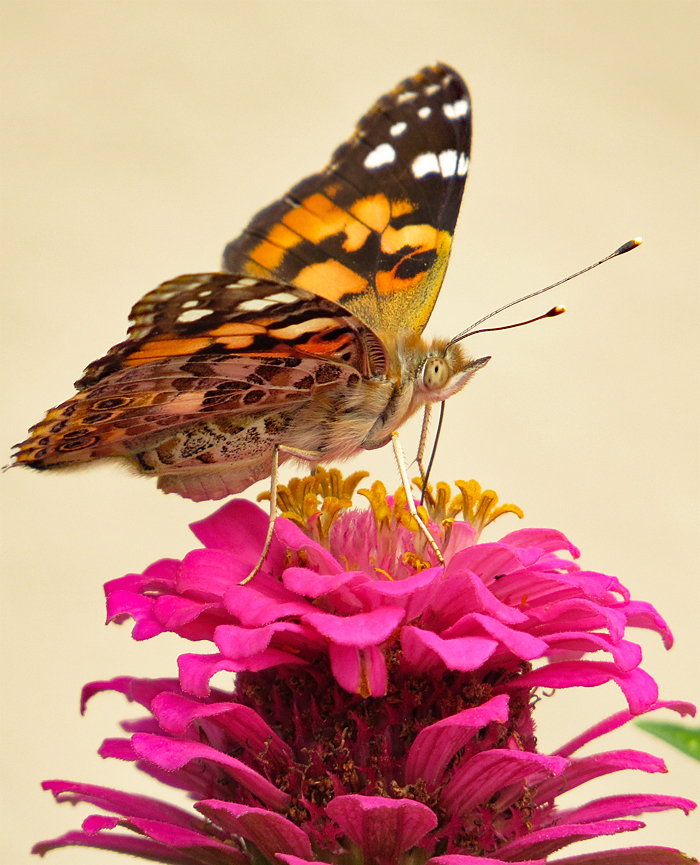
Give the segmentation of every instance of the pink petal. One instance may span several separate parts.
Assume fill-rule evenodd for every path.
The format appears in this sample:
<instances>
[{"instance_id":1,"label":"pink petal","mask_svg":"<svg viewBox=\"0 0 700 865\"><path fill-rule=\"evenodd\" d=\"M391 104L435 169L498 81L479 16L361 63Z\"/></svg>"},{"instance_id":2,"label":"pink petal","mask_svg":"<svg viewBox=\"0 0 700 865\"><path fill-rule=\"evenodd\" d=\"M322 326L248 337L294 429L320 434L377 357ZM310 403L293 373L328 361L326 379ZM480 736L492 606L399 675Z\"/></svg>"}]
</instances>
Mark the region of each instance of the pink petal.
<instances>
[{"instance_id":1,"label":"pink petal","mask_svg":"<svg viewBox=\"0 0 700 865\"><path fill-rule=\"evenodd\" d=\"M541 657L547 652L548 642L522 631L518 631L499 622L492 617L477 613L465 615L450 628L441 634L442 639L450 639L458 637L487 635L495 639L510 652L521 659L530 660Z\"/></svg>"},{"instance_id":2,"label":"pink petal","mask_svg":"<svg viewBox=\"0 0 700 865\"><path fill-rule=\"evenodd\" d=\"M557 865L689 865L689 857L675 848L655 847L648 846L616 849L557 859Z\"/></svg>"},{"instance_id":3,"label":"pink petal","mask_svg":"<svg viewBox=\"0 0 700 865\"><path fill-rule=\"evenodd\" d=\"M623 711L610 716L587 730L563 746L554 753L559 756L568 757L589 742L626 724L636 716L627 711ZM660 708L667 708L678 713L683 717L689 715L695 717L696 707L692 704L680 701L657 701L644 712L654 711Z\"/></svg>"},{"instance_id":4,"label":"pink petal","mask_svg":"<svg viewBox=\"0 0 700 865\"><path fill-rule=\"evenodd\" d=\"M599 753L591 756L573 760L563 773L561 778L557 778L555 784L551 780L541 783L534 800L538 803L553 801L556 797L593 779L619 771L633 769L651 773L664 773L668 771L663 760L647 753L629 749L622 749L614 751Z\"/></svg>"},{"instance_id":5,"label":"pink petal","mask_svg":"<svg viewBox=\"0 0 700 865\"><path fill-rule=\"evenodd\" d=\"M130 739L118 738L106 738L98 750L98 754L103 758L112 758L130 762L134 762L138 760L138 756L134 750Z\"/></svg>"},{"instance_id":6,"label":"pink petal","mask_svg":"<svg viewBox=\"0 0 700 865\"><path fill-rule=\"evenodd\" d=\"M357 585L373 582L372 578L362 571L342 571L338 573L330 574L318 573L307 568L297 567L290 567L284 571L282 579L284 585L290 592L314 599L327 595L350 583L354 589Z\"/></svg>"},{"instance_id":7,"label":"pink petal","mask_svg":"<svg viewBox=\"0 0 700 865\"><path fill-rule=\"evenodd\" d=\"M568 845L574 842L636 830L645 827L644 823L637 821L618 821L614 822L593 823L580 826L572 825L552 826L542 830L532 832L500 848L498 853L507 861L521 861L521 857L527 855L542 856L546 857Z\"/></svg>"},{"instance_id":8,"label":"pink petal","mask_svg":"<svg viewBox=\"0 0 700 865\"><path fill-rule=\"evenodd\" d=\"M469 671L480 668L499 646L496 641L479 637L472 637L444 640L433 632L412 626L405 626L401 631L401 645L406 659L417 673L438 670L444 667L454 670Z\"/></svg>"},{"instance_id":9,"label":"pink petal","mask_svg":"<svg viewBox=\"0 0 700 865\"><path fill-rule=\"evenodd\" d=\"M262 626L287 616L297 616L315 609L312 604L285 588L278 580L270 578L260 573L250 585L232 587L226 593L224 601L227 610L238 619L242 625L250 627Z\"/></svg>"},{"instance_id":10,"label":"pink petal","mask_svg":"<svg viewBox=\"0 0 700 865\"><path fill-rule=\"evenodd\" d=\"M366 608L371 608L385 604L389 601L404 608L406 621L414 619L422 614L430 601L431 595L431 588L434 584L443 582L444 574L444 568L430 568L404 579L391 581L387 580L369 580L360 587L355 589L355 594L365 602Z\"/></svg>"},{"instance_id":11,"label":"pink petal","mask_svg":"<svg viewBox=\"0 0 700 865\"><path fill-rule=\"evenodd\" d=\"M290 760L292 755L291 749L265 722L255 711L247 706L232 702L203 704L176 694L162 693L153 700L152 710L163 730L176 735L182 735L196 719L211 718L224 729L240 744L256 756L265 754L267 759Z\"/></svg>"},{"instance_id":12,"label":"pink petal","mask_svg":"<svg viewBox=\"0 0 700 865\"><path fill-rule=\"evenodd\" d=\"M503 749L494 749L476 754L470 759L457 766L451 779L443 789L441 799L451 813L459 815L463 814L480 803L488 800L498 791L515 783L531 786L554 776L558 777L570 763L565 759L526 752Z\"/></svg>"},{"instance_id":13,"label":"pink petal","mask_svg":"<svg viewBox=\"0 0 700 865\"><path fill-rule=\"evenodd\" d=\"M233 499L202 520L191 523L190 528L200 542L207 548L232 551L244 557L253 557L256 561L262 549L268 526L268 517L260 507L245 499Z\"/></svg>"},{"instance_id":14,"label":"pink petal","mask_svg":"<svg viewBox=\"0 0 700 865\"><path fill-rule=\"evenodd\" d=\"M503 724L508 720L508 697L502 694L475 708L464 710L424 728L415 739L409 751L406 767L406 783L416 783L421 777L430 789L434 789L439 783L447 765L457 751L469 742L478 731L493 722Z\"/></svg>"},{"instance_id":15,"label":"pink petal","mask_svg":"<svg viewBox=\"0 0 700 865\"><path fill-rule=\"evenodd\" d=\"M478 575L484 582L491 582L495 577L533 566L541 557L542 553L541 549L517 548L499 543L484 543L470 547L455 555L448 567L448 573L460 570L468 570Z\"/></svg>"},{"instance_id":16,"label":"pink petal","mask_svg":"<svg viewBox=\"0 0 700 865\"><path fill-rule=\"evenodd\" d=\"M307 662L289 653L272 648L262 652L253 658L236 660L229 659L218 653L210 654L183 653L178 658L178 666L180 682L184 691L195 696L206 697L210 693L209 682L215 673L221 671L240 672L244 670L259 671L274 666L285 664L306 664Z\"/></svg>"},{"instance_id":17,"label":"pink petal","mask_svg":"<svg viewBox=\"0 0 700 865\"><path fill-rule=\"evenodd\" d=\"M612 664L603 662L581 661L573 661L550 664L525 674L516 680L518 688L545 687L549 688L584 687L594 687L609 681L615 681L623 692L632 713L637 715L647 710L658 698L658 689L653 678L639 668L628 672L620 671Z\"/></svg>"},{"instance_id":18,"label":"pink petal","mask_svg":"<svg viewBox=\"0 0 700 865\"><path fill-rule=\"evenodd\" d=\"M328 650L333 675L340 686L351 693L358 693L366 697L370 696L377 697L385 696L388 681L385 657L378 647L371 647L364 649L331 643Z\"/></svg>"},{"instance_id":19,"label":"pink petal","mask_svg":"<svg viewBox=\"0 0 700 865\"><path fill-rule=\"evenodd\" d=\"M178 770L192 760L206 760L222 767L239 783L269 806L281 811L289 805L290 797L242 762L223 753L210 746L191 741L175 740L159 736L137 733L132 738L132 744L137 754L147 760L168 771Z\"/></svg>"},{"instance_id":20,"label":"pink petal","mask_svg":"<svg viewBox=\"0 0 700 865\"><path fill-rule=\"evenodd\" d=\"M170 595L165 595L157 598L153 612L153 616L166 629L170 631L178 631L188 624L208 613L219 613L219 621L223 612L220 602L212 603L204 603L185 597ZM213 626L210 615L208 622L202 622L203 632L201 639L210 639L213 632Z\"/></svg>"},{"instance_id":21,"label":"pink petal","mask_svg":"<svg viewBox=\"0 0 700 865\"><path fill-rule=\"evenodd\" d=\"M128 616L136 620L132 633L132 638L139 641L145 640L164 632L164 628L155 616L155 599L128 591L120 590L111 593L107 600L107 623L117 620L122 621Z\"/></svg>"},{"instance_id":22,"label":"pink petal","mask_svg":"<svg viewBox=\"0 0 700 865\"><path fill-rule=\"evenodd\" d=\"M300 857L295 856L288 854L280 853L276 855L280 860L288 865L313 865L314 860L307 860Z\"/></svg>"},{"instance_id":23,"label":"pink petal","mask_svg":"<svg viewBox=\"0 0 700 865\"><path fill-rule=\"evenodd\" d=\"M637 667L642 659L641 647L637 644L626 640L614 642L610 636L605 634L572 631L548 635L546 641L550 650L546 653L550 659L558 660L558 653L588 653L598 651L606 651L612 655L614 665L623 671L628 671Z\"/></svg>"},{"instance_id":24,"label":"pink petal","mask_svg":"<svg viewBox=\"0 0 700 865\"><path fill-rule=\"evenodd\" d=\"M180 693L181 689L177 679L137 679L132 677L122 676L108 680L91 682L84 686L81 693L81 715L85 712L88 701L96 694L108 691L115 691L122 694L131 702L137 702L149 710L153 699L159 694L164 691Z\"/></svg>"},{"instance_id":25,"label":"pink petal","mask_svg":"<svg viewBox=\"0 0 700 865\"><path fill-rule=\"evenodd\" d=\"M655 631L661 635L665 649L670 649L673 644L673 636L667 624L651 604L640 601L631 601L626 608L627 619L629 627L637 627Z\"/></svg>"},{"instance_id":26,"label":"pink petal","mask_svg":"<svg viewBox=\"0 0 700 865\"><path fill-rule=\"evenodd\" d=\"M93 835L78 831L72 831L52 840L37 843L32 849L31 853L43 856L51 850L68 847L84 847L94 849L101 849L128 854L157 862L169 863L169 865L196 865L196 860L190 856L149 840L145 838L131 835Z\"/></svg>"},{"instance_id":27,"label":"pink petal","mask_svg":"<svg viewBox=\"0 0 700 865\"><path fill-rule=\"evenodd\" d=\"M522 548L535 547L545 552L555 552L561 550L566 550L576 559L580 557L580 550L570 542L564 534L555 529L543 528L524 528L512 532L501 538L500 543Z\"/></svg>"},{"instance_id":28,"label":"pink petal","mask_svg":"<svg viewBox=\"0 0 700 865\"><path fill-rule=\"evenodd\" d=\"M416 845L431 831L437 827L437 817L430 808L413 800L402 799L396 800L377 796L343 795L330 800L326 808L328 814L346 835L361 848L363 861L375 861L382 865L396 862L402 854Z\"/></svg>"},{"instance_id":29,"label":"pink petal","mask_svg":"<svg viewBox=\"0 0 700 865\"><path fill-rule=\"evenodd\" d=\"M196 597L209 600L219 600L223 597L227 589L240 583L249 574L253 564L233 551L207 548L193 550L186 555L182 562L177 581L177 592L182 593L191 593Z\"/></svg>"},{"instance_id":30,"label":"pink petal","mask_svg":"<svg viewBox=\"0 0 700 865\"><path fill-rule=\"evenodd\" d=\"M103 830L110 830L120 825L121 821L119 817L109 817L101 815L91 815L84 820L81 827L86 834L95 834Z\"/></svg>"},{"instance_id":31,"label":"pink petal","mask_svg":"<svg viewBox=\"0 0 700 865\"><path fill-rule=\"evenodd\" d=\"M583 598L576 599L550 603L543 607L530 606L528 612L532 621L540 626L537 632L544 635L553 628L547 626L553 626L557 632L568 630L584 631L602 629L607 630L616 642L624 637L626 622L626 617L622 611L603 606Z\"/></svg>"},{"instance_id":32,"label":"pink petal","mask_svg":"<svg viewBox=\"0 0 700 865\"><path fill-rule=\"evenodd\" d=\"M338 616L322 612L306 613L301 618L304 623L312 626L321 634L331 640L335 644L360 648L365 648L378 645L388 639L404 617L404 610L399 607L385 606L369 612L346 616Z\"/></svg>"},{"instance_id":33,"label":"pink petal","mask_svg":"<svg viewBox=\"0 0 700 865\"><path fill-rule=\"evenodd\" d=\"M229 845L212 838L207 834L192 831L163 823L139 818L128 821L151 839L171 847L183 849L185 853L191 848L194 861L216 861L217 865L249 865L249 857ZM215 851L216 859L211 858L205 849Z\"/></svg>"},{"instance_id":34,"label":"pink petal","mask_svg":"<svg viewBox=\"0 0 700 865\"><path fill-rule=\"evenodd\" d=\"M557 823L579 823L594 822L622 817L637 816L647 813L676 809L683 810L686 816L698 806L690 800L678 797L649 794L630 794L607 797L589 802L584 805L574 809L558 812Z\"/></svg>"},{"instance_id":35,"label":"pink petal","mask_svg":"<svg viewBox=\"0 0 700 865\"><path fill-rule=\"evenodd\" d=\"M503 859L495 859L488 857L477 857L459 854L448 854L443 856L433 857L428 860L424 865L503 865ZM526 860L518 860L518 865L547 865L546 860L542 859L533 860L528 859Z\"/></svg>"},{"instance_id":36,"label":"pink petal","mask_svg":"<svg viewBox=\"0 0 700 865\"><path fill-rule=\"evenodd\" d=\"M466 570L452 570L453 566L451 562L447 569L445 580L433 584L434 593L431 602L433 616L443 623L442 628L453 624L463 616L477 612L489 615L505 624L514 625L528 622L528 615L498 600L484 584L481 578Z\"/></svg>"},{"instance_id":37,"label":"pink petal","mask_svg":"<svg viewBox=\"0 0 700 865\"><path fill-rule=\"evenodd\" d=\"M80 802L86 802L94 806L129 818L139 816L166 822L188 828L204 827L204 823L191 813L177 807L153 798L124 792L94 785L57 780L42 781L42 789L50 790L57 803L69 802L73 804Z\"/></svg>"},{"instance_id":38,"label":"pink petal","mask_svg":"<svg viewBox=\"0 0 700 865\"><path fill-rule=\"evenodd\" d=\"M275 524L275 533L283 549L298 551L303 551L306 557L306 564L310 570L330 575L342 573L345 569L338 562L325 548L313 541L304 533L302 529L290 521L280 517Z\"/></svg>"},{"instance_id":39,"label":"pink petal","mask_svg":"<svg viewBox=\"0 0 700 865\"><path fill-rule=\"evenodd\" d=\"M285 853L312 860L314 856L308 836L304 831L282 816L264 809L244 806L214 799L199 801L194 807L230 833L238 835L254 843L265 857L273 863L276 854Z\"/></svg>"}]
</instances>

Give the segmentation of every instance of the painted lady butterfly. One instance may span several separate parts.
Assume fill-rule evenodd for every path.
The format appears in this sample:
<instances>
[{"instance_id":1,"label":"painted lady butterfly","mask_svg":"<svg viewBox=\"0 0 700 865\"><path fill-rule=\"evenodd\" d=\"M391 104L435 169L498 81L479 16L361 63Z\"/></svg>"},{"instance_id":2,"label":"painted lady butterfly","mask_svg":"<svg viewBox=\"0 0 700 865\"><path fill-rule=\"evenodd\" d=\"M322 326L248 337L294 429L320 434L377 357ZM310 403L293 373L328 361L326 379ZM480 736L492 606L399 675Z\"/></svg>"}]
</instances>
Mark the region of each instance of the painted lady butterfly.
<instances>
[{"instance_id":1,"label":"painted lady butterfly","mask_svg":"<svg viewBox=\"0 0 700 865\"><path fill-rule=\"evenodd\" d=\"M275 473L276 463L298 455L312 463L327 463L387 444L395 430L415 412L460 390L488 358L469 360L459 346L440 339L428 344L421 337L443 281L468 169L471 134L470 94L460 76L446 65L422 69L380 99L360 121L352 138L338 149L325 170L302 181L279 200L257 214L240 237L229 244L224 253L225 272L179 276L150 292L131 310L128 338L89 366L76 385L78 393L48 413L19 447L15 464L46 469L116 457L130 462L143 474L157 476L159 488L197 501L223 498Z\"/></svg>"}]
</instances>

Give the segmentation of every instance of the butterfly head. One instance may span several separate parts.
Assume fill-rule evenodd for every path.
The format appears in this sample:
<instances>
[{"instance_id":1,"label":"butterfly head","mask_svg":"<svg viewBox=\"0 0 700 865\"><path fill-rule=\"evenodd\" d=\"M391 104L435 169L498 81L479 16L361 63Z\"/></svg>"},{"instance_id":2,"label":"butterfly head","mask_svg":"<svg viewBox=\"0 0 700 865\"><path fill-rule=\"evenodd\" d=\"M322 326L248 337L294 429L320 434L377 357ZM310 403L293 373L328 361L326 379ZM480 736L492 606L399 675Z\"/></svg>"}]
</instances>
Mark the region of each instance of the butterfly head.
<instances>
[{"instance_id":1,"label":"butterfly head","mask_svg":"<svg viewBox=\"0 0 700 865\"><path fill-rule=\"evenodd\" d=\"M468 356L459 344L449 345L446 340L435 340L430 347L418 371L415 382L415 389L425 402L442 402L463 388L477 371L488 363L490 356L474 359Z\"/></svg>"}]
</instances>

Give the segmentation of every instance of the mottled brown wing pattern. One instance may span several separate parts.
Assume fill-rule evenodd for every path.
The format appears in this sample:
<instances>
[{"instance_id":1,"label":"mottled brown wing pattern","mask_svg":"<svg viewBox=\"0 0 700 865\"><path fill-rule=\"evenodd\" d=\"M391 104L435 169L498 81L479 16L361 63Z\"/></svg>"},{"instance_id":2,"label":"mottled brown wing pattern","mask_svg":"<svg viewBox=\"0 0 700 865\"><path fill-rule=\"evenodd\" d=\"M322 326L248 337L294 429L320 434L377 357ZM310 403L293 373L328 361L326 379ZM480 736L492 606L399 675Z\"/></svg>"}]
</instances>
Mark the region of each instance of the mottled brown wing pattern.
<instances>
[{"instance_id":1,"label":"mottled brown wing pattern","mask_svg":"<svg viewBox=\"0 0 700 865\"><path fill-rule=\"evenodd\" d=\"M278 279L340 303L376 331L424 330L444 277L468 169L471 138L471 109L468 89L458 73L443 64L421 70L386 95L361 119L352 138L337 150L325 170L300 182L284 196L257 214L240 237L230 243L224 253L225 269Z\"/></svg>"},{"instance_id":2,"label":"mottled brown wing pattern","mask_svg":"<svg viewBox=\"0 0 700 865\"><path fill-rule=\"evenodd\" d=\"M15 460L39 469L62 463L83 462L107 456L132 454L169 430L221 415L255 415L282 408L290 410L331 386L357 382L361 376L381 375L386 369L386 354L374 334L361 322L339 306L300 289L267 280L218 273L183 276L157 287L133 307L128 338L86 369L75 396L48 412L44 420L31 429L32 436L20 445Z\"/></svg>"}]
</instances>

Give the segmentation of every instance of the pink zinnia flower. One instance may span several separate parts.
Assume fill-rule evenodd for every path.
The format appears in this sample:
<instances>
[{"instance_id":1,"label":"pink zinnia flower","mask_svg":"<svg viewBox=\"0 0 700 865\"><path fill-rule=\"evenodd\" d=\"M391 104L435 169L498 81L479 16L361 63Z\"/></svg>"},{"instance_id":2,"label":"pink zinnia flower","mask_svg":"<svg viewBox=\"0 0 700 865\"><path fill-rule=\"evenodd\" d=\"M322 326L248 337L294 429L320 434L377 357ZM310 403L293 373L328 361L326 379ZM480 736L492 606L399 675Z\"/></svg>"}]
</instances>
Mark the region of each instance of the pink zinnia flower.
<instances>
[{"instance_id":1,"label":"pink zinnia flower","mask_svg":"<svg viewBox=\"0 0 700 865\"><path fill-rule=\"evenodd\" d=\"M249 585L239 585L259 558L268 517L250 501L232 501L191 528L203 545L180 561L166 560L106 585L110 620L135 619L133 637L139 641L170 630L191 641L210 641L218 651L179 656L179 679L141 680L126 677L85 686L83 704L97 692L115 689L150 712L143 720L123 724L131 738L104 741L100 754L124 760L195 799L194 813L142 796L66 781L44 782L59 801L87 801L110 814L87 817L81 830L35 846L37 854L65 845L103 848L168 863L375 863L379 865L464 865L493 862L542 862L572 842L639 829L643 812L696 806L678 797L635 794L600 799L571 810L560 810L555 798L588 780L623 769L663 772L662 760L630 749L576 757L582 745L659 706L692 714L690 704L659 702L655 681L640 668L641 648L625 638L628 625L655 630L670 647L671 633L651 605L633 600L616 578L577 567L578 550L557 530L532 528L513 532L494 543L479 543L481 528L514 506L497 507L495 494L463 482L455 500L442 483L425 518L441 541L446 565L437 564L405 508L405 496L387 497L381 483L364 492L372 507L363 511L348 508L360 474L345 481L335 470L292 483L280 495L287 518L277 520L274 544L262 570ZM629 706L552 754L538 753L532 711L535 688L593 687L609 681L617 683ZM679 863L692 861L676 850L648 846L561 859L559 863ZM237 674L233 693L210 688L211 677L222 670Z\"/></svg>"}]
</instances>

